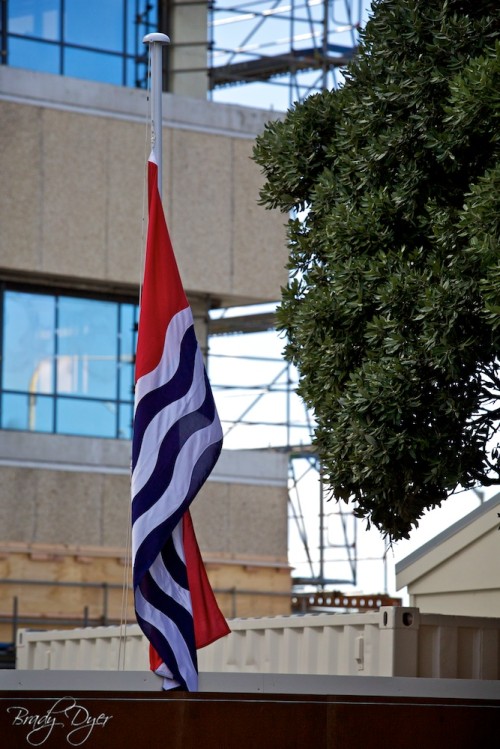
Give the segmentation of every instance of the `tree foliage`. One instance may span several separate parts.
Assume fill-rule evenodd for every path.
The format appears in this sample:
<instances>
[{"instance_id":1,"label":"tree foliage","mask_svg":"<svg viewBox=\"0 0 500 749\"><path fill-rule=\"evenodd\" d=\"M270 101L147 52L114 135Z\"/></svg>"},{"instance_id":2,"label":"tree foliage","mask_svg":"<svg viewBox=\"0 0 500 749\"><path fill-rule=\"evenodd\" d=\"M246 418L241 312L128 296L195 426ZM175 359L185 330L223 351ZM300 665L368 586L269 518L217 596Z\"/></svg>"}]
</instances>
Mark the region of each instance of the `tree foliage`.
<instances>
[{"instance_id":1,"label":"tree foliage","mask_svg":"<svg viewBox=\"0 0 500 749\"><path fill-rule=\"evenodd\" d=\"M357 54L346 73L345 83L339 90L317 94L291 109L281 121L270 122L257 142L253 155L267 178L260 198L267 207L288 211L307 211L306 219L291 218L288 223L290 280L278 311L279 328L287 334L285 356L299 368L299 393L316 416L315 444L323 465L326 482L335 498L355 502L355 512L395 540L408 535L426 509L440 504L456 488L500 483L500 464L498 447L500 320L500 4L484 0L377 0Z\"/></svg>"}]
</instances>

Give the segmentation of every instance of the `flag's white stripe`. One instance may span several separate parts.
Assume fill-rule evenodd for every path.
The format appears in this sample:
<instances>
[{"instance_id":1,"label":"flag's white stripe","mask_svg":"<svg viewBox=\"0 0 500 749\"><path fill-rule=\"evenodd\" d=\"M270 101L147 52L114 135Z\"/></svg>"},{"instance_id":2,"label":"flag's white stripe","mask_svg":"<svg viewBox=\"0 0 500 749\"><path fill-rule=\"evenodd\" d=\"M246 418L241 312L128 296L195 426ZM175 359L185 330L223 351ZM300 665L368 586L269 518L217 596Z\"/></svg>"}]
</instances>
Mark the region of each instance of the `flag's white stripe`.
<instances>
[{"instance_id":1,"label":"flag's white stripe","mask_svg":"<svg viewBox=\"0 0 500 749\"><path fill-rule=\"evenodd\" d=\"M169 668L168 668L164 662L162 662L155 672L157 675L173 680L173 675ZM176 683L177 687L179 685L177 681Z\"/></svg>"},{"instance_id":2,"label":"flag's white stripe","mask_svg":"<svg viewBox=\"0 0 500 749\"><path fill-rule=\"evenodd\" d=\"M135 409L144 395L169 381L178 368L180 355L180 344L187 330L193 323L192 313L190 307L187 307L174 315L167 327L161 359L155 369L139 378L135 387Z\"/></svg>"},{"instance_id":3,"label":"flag's white stripe","mask_svg":"<svg viewBox=\"0 0 500 749\"><path fill-rule=\"evenodd\" d=\"M163 592L172 598L192 615L192 610L191 597L189 591L177 583L172 577L165 565L160 552L150 568L150 574L154 581ZM182 534L182 518L172 533L173 538Z\"/></svg>"},{"instance_id":4,"label":"flag's white stripe","mask_svg":"<svg viewBox=\"0 0 500 749\"><path fill-rule=\"evenodd\" d=\"M197 349L194 363L192 384L188 392L179 400L169 404L155 415L148 425L144 432L140 452L132 476L132 496L136 495L148 481L154 470L158 459L158 454L162 441L173 424L180 420L180 418L199 409L206 397L206 390L204 374L204 365L201 351Z\"/></svg>"},{"instance_id":5,"label":"flag's white stripe","mask_svg":"<svg viewBox=\"0 0 500 749\"><path fill-rule=\"evenodd\" d=\"M183 537L183 520L181 519L178 524L175 528L172 535L173 544L176 551L179 557L186 566L186 560L184 548Z\"/></svg>"},{"instance_id":6,"label":"flag's white stripe","mask_svg":"<svg viewBox=\"0 0 500 749\"><path fill-rule=\"evenodd\" d=\"M134 562L136 553L141 544L150 532L172 515L182 504L190 486L193 468L197 463L200 457L209 446L219 441L222 437L220 423L217 417L212 423L203 429L196 431L184 444L178 454L170 483L163 494L151 508L135 520L132 530L132 550Z\"/></svg>"},{"instance_id":7,"label":"flag's white stripe","mask_svg":"<svg viewBox=\"0 0 500 749\"><path fill-rule=\"evenodd\" d=\"M188 690L192 691L197 689L197 672L192 660L191 654L181 633L175 623L167 616L150 604L143 596L139 588L137 588L135 594L135 602L136 610L140 617L158 630L168 642L175 656L181 675L186 683Z\"/></svg>"},{"instance_id":8,"label":"flag's white stripe","mask_svg":"<svg viewBox=\"0 0 500 749\"><path fill-rule=\"evenodd\" d=\"M179 682L174 679L172 673L165 663L161 662L160 666L154 672L159 676L163 677L163 689L168 690L180 686Z\"/></svg>"}]
</instances>

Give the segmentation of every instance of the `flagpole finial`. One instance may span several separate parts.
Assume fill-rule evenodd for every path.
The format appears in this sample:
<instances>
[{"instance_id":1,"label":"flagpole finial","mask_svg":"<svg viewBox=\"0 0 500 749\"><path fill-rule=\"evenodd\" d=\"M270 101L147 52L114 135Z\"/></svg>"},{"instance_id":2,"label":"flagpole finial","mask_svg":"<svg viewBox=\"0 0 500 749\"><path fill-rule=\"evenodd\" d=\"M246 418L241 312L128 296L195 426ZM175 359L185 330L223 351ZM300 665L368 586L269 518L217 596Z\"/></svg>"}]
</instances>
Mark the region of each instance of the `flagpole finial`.
<instances>
[{"instance_id":1,"label":"flagpole finial","mask_svg":"<svg viewBox=\"0 0 500 749\"><path fill-rule=\"evenodd\" d=\"M143 38L143 43L148 44L155 43L166 44L170 44L170 38L165 34L157 32L147 34Z\"/></svg>"}]
</instances>

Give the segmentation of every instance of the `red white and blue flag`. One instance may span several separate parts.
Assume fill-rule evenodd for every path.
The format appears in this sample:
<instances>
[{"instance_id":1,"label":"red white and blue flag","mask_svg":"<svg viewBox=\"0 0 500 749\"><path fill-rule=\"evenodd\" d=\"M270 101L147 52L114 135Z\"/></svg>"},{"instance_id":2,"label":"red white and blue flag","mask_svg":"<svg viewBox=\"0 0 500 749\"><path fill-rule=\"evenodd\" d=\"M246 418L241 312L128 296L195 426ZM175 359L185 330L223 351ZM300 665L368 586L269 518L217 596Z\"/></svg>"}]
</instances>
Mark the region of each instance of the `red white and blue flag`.
<instances>
[{"instance_id":1,"label":"red white and blue flag","mask_svg":"<svg viewBox=\"0 0 500 749\"><path fill-rule=\"evenodd\" d=\"M192 314L181 281L167 228L158 187L158 170L153 155L148 162L149 220L136 356L135 408L132 451L132 545L134 597L137 620L150 643L151 668L165 679L165 688L178 687L192 691L197 690L198 678L196 650L228 633L229 628L217 604L201 558L188 508L214 467L222 448L222 431L200 350L195 337Z\"/></svg>"}]
</instances>

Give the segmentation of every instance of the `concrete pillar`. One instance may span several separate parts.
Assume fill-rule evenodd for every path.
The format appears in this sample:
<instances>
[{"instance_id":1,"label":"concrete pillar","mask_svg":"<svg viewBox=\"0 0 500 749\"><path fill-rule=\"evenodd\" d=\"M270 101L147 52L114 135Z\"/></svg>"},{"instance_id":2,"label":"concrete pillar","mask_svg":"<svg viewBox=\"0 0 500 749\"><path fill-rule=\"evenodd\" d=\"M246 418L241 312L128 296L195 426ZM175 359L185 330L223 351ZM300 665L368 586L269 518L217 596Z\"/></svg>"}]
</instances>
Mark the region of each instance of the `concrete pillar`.
<instances>
[{"instance_id":1,"label":"concrete pillar","mask_svg":"<svg viewBox=\"0 0 500 749\"><path fill-rule=\"evenodd\" d=\"M208 324L210 304L210 298L206 295L200 295L190 294L189 299L194 321L195 332L199 346L203 354L206 363L208 351Z\"/></svg>"},{"instance_id":2,"label":"concrete pillar","mask_svg":"<svg viewBox=\"0 0 500 749\"><path fill-rule=\"evenodd\" d=\"M163 7L164 10L163 31L169 35L171 43L167 51L168 58L167 85L169 92L186 96L206 99L208 87L207 64L208 20L208 5L207 0L165 0Z\"/></svg>"}]
</instances>

